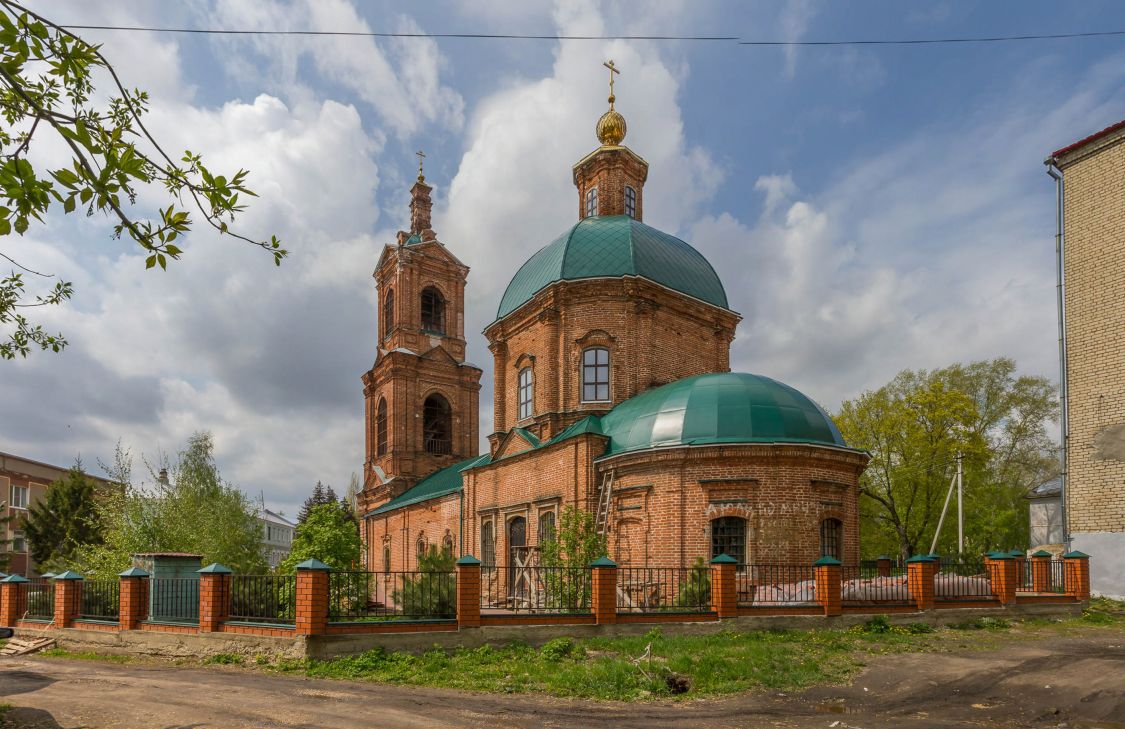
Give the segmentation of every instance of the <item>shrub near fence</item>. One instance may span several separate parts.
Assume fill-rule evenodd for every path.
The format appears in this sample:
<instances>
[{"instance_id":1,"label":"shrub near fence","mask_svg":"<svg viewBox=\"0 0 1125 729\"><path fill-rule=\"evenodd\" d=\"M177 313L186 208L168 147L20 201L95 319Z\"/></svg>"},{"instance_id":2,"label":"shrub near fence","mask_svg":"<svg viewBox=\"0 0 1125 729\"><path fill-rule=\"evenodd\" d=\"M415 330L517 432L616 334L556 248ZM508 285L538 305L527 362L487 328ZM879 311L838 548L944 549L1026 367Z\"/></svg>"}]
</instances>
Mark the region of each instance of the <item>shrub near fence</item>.
<instances>
[{"instance_id":1,"label":"shrub near fence","mask_svg":"<svg viewBox=\"0 0 1125 729\"><path fill-rule=\"evenodd\" d=\"M807 605L816 603L816 592L814 567L810 565L740 564L736 573L737 600L740 607L772 607L790 605Z\"/></svg>"},{"instance_id":2,"label":"shrub near fence","mask_svg":"<svg viewBox=\"0 0 1125 729\"><path fill-rule=\"evenodd\" d=\"M291 575L232 575L230 583L230 599L229 620L236 621L276 624L293 624L295 620L296 592L296 578Z\"/></svg>"},{"instance_id":3,"label":"shrub near fence","mask_svg":"<svg viewBox=\"0 0 1125 729\"><path fill-rule=\"evenodd\" d=\"M334 572L329 572L329 621L334 623L349 622L369 622L399 619L416 620L440 619L451 620L456 618L456 582L454 572L421 571L365 572Z\"/></svg>"},{"instance_id":4,"label":"shrub near fence","mask_svg":"<svg viewBox=\"0 0 1125 729\"><path fill-rule=\"evenodd\" d=\"M117 622L119 616L120 594L120 581L116 579L107 580L97 579L88 579L83 581L81 589L81 599L78 614L79 619Z\"/></svg>"}]
</instances>

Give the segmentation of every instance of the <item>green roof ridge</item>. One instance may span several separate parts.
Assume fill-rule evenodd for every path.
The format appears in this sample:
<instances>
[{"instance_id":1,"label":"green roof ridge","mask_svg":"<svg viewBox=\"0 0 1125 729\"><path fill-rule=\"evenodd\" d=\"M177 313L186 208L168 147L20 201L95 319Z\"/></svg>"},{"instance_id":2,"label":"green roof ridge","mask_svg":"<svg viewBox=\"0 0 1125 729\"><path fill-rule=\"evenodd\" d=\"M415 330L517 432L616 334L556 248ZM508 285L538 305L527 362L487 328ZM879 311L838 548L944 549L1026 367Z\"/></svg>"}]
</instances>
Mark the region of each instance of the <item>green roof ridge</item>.
<instances>
[{"instance_id":1,"label":"green roof ridge","mask_svg":"<svg viewBox=\"0 0 1125 729\"><path fill-rule=\"evenodd\" d=\"M371 516L389 512L403 507L460 492L462 485L460 472L489 459L488 453L447 466L425 477L408 490L384 504L368 512L364 516Z\"/></svg>"}]
</instances>

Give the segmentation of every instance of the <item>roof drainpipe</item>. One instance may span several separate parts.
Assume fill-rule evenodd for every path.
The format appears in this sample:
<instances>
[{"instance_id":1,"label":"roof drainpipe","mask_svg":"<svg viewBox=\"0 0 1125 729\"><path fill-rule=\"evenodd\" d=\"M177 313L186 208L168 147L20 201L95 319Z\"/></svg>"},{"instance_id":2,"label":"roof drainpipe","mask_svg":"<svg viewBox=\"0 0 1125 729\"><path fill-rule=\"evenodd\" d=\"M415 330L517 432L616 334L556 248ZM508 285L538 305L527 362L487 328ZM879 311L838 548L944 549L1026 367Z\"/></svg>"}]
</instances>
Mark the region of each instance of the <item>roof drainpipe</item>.
<instances>
[{"instance_id":1,"label":"roof drainpipe","mask_svg":"<svg viewBox=\"0 0 1125 729\"><path fill-rule=\"evenodd\" d=\"M1065 322L1064 279L1064 186L1063 173L1058 167L1055 157L1049 157L1044 162L1049 176L1055 181L1056 189L1056 272L1057 282L1056 289L1058 326L1060 421L1061 450L1060 459L1061 470L1060 479L1060 513L1062 524L1064 547L1069 552L1071 548L1071 540L1067 518L1067 497L1068 475L1067 444L1069 439L1067 370L1067 352Z\"/></svg>"}]
</instances>

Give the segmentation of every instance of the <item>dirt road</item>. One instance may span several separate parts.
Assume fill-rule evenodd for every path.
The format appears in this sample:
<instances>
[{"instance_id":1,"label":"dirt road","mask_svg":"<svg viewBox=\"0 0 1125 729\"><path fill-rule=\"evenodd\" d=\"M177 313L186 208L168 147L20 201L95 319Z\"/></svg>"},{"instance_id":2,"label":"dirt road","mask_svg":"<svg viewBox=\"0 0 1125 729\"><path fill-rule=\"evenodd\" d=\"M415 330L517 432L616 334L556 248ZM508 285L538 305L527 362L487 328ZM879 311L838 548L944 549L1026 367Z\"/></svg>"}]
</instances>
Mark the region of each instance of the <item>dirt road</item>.
<instances>
[{"instance_id":1,"label":"dirt road","mask_svg":"<svg viewBox=\"0 0 1125 729\"><path fill-rule=\"evenodd\" d=\"M127 665L45 658L0 660L0 701L17 707L0 716L0 728L146 727L331 727L341 729L380 727L660 727L822 727L836 729L910 727L1098 727L1125 729L1125 633L1098 629L1078 636L1011 643L1001 650L959 653L894 655L876 658L851 687L818 687L794 694L760 693L725 700L628 704L565 700L524 695L504 696L281 676L234 668L180 668L163 665Z\"/></svg>"}]
</instances>

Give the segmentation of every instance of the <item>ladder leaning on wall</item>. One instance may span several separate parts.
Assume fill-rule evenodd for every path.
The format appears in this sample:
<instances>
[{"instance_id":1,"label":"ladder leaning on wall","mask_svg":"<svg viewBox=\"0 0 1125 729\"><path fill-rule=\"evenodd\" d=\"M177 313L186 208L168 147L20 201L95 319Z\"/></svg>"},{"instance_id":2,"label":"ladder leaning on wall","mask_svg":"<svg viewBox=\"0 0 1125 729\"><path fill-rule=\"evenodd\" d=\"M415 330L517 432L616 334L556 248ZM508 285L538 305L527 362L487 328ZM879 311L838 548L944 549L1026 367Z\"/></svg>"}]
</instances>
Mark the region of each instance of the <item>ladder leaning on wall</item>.
<instances>
[{"instance_id":1,"label":"ladder leaning on wall","mask_svg":"<svg viewBox=\"0 0 1125 729\"><path fill-rule=\"evenodd\" d=\"M602 484L598 494L598 502L595 521L596 532L600 535L606 535L609 529L611 505L612 503L612 494L614 479L614 472L611 470L604 475Z\"/></svg>"}]
</instances>

